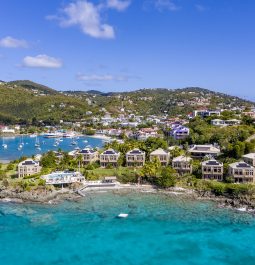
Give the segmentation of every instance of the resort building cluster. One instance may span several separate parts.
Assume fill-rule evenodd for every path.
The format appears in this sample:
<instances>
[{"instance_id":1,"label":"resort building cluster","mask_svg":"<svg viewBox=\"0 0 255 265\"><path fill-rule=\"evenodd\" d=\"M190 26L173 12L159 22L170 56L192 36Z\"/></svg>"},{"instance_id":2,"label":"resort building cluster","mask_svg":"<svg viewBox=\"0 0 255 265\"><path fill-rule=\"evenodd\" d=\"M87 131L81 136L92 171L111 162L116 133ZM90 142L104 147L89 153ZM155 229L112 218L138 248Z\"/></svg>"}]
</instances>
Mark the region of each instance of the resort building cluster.
<instances>
[{"instance_id":1,"label":"resort building cluster","mask_svg":"<svg viewBox=\"0 0 255 265\"><path fill-rule=\"evenodd\" d=\"M201 175L203 179L222 181L227 177L231 177L237 183L255 182L255 154L251 153L243 156L241 161L229 164L226 169L221 161L218 159L221 154L220 146L216 144L190 145L184 153L183 146L179 146L182 150L182 155L172 156L171 151L174 146L170 147L166 150L159 148L151 151L147 153L137 148L130 150L125 153L121 153L111 148L104 150L95 149L88 147L82 149L76 148L68 154L74 158L81 157L81 166L85 166L96 163L102 168L114 168L119 166L119 160L124 159L126 167L135 168L143 167L148 161L153 162L156 160L160 163L162 167L170 166L181 176L194 173L193 167L194 161L200 161ZM162 138L171 139L175 141L173 145L182 142L190 136L189 119L197 117L204 119L211 117L208 123L215 127L238 126L241 124L241 119L222 119L222 109L211 110L207 109L199 109L192 112L185 118L178 115L174 118L170 118L165 115L160 116L150 115L145 118L134 114L121 114L115 119L108 112L104 116L96 117L91 117L91 121L90 125L96 123L98 127L91 129L98 137L102 136L110 138L117 138L118 143L123 143L123 138L134 139L138 141L144 141L149 138ZM75 139L78 135L74 128L80 128L88 124L82 121L73 123L61 121L61 125L73 127L69 131L51 126L47 126L47 131L42 135L46 138L57 138L53 146L58 146L59 142L58 138L70 138ZM84 182L85 178L78 172L64 171L60 172L58 171L41 177L50 185L67 184L78 182ZM40 165L39 159L27 159L18 164L18 175L20 178L36 174L40 174L42 168ZM0 126L1 134L12 134L19 131L21 127L17 126ZM246 113L243 108L238 110L249 117L253 117L254 109ZM62 154L56 152L56 157L61 158ZM148 126L142 126L146 122L151 124ZM202 105L202 101L206 106L206 100L199 101ZM7 148L7 144L3 143L3 148ZM76 144L74 139L71 144ZM35 134L30 137L37 137Z\"/></svg>"}]
</instances>

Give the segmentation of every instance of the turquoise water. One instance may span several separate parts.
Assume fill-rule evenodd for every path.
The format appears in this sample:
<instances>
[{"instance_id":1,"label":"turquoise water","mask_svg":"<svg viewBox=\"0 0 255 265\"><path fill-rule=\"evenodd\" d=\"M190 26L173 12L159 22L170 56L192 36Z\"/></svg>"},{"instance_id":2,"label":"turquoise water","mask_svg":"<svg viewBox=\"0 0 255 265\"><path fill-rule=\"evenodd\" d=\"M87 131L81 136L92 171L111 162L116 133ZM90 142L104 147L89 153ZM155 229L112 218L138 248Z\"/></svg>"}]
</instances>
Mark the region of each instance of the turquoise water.
<instances>
[{"instance_id":1,"label":"turquoise water","mask_svg":"<svg viewBox=\"0 0 255 265\"><path fill-rule=\"evenodd\" d=\"M36 138L32 138L28 136L23 137L24 146L21 151L17 149L22 140L23 139L19 136L15 137L0 137L0 161L5 162L16 159L20 158L22 156L29 156L37 154L41 154L46 152L50 150L54 150L57 151L60 147L64 151L70 151L77 147L83 148L89 145L92 147L102 147L103 141L99 139L88 137L81 137L75 141L79 144L76 146L70 145L73 139L69 138L63 138L63 140L56 148L54 145L56 139L50 138L43 138L43 136L38 136L39 141L41 149L40 151L36 149L35 144ZM4 143L8 145L8 149L3 149L2 144ZM84 139L88 141L87 143L84 143Z\"/></svg>"},{"instance_id":2,"label":"turquoise water","mask_svg":"<svg viewBox=\"0 0 255 265\"><path fill-rule=\"evenodd\" d=\"M130 193L123 195L108 193L99 193L90 195L78 202L66 202L62 204L45 206L35 205L0 204L0 263L5 265L14 264L48 265L105 264L193 264L221 265L229 264L233 265L238 264L255 265L255 220L253 216L231 210L217 208L213 203L205 202L188 201L180 198L171 198L160 195ZM125 219L119 219L115 216L122 212L129 213L129 217Z\"/></svg>"}]
</instances>

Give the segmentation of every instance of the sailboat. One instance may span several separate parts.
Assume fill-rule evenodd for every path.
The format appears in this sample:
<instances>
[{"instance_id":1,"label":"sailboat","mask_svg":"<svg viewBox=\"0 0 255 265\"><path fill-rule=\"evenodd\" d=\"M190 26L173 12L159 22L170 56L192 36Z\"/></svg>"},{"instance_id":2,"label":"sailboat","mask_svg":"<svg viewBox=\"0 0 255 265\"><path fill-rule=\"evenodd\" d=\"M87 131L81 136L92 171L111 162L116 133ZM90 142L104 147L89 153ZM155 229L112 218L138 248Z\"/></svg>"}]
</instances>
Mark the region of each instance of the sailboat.
<instances>
[{"instance_id":1,"label":"sailboat","mask_svg":"<svg viewBox=\"0 0 255 265\"><path fill-rule=\"evenodd\" d=\"M24 145L23 137L22 135L20 142L19 147L18 145L18 150L21 150L22 149Z\"/></svg>"},{"instance_id":2,"label":"sailboat","mask_svg":"<svg viewBox=\"0 0 255 265\"><path fill-rule=\"evenodd\" d=\"M35 146L35 148L36 146L38 150L40 147L40 143L38 137L36 137Z\"/></svg>"},{"instance_id":3,"label":"sailboat","mask_svg":"<svg viewBox=\"0 0 255 265\"><path fill-rule=\"evenodd\" d=\"M6 143L5 145L4 138L3 139L2 137L3 141L2 147L5 149L9 148L8 147L8 145Z\"/></svg>"}]
</instances>

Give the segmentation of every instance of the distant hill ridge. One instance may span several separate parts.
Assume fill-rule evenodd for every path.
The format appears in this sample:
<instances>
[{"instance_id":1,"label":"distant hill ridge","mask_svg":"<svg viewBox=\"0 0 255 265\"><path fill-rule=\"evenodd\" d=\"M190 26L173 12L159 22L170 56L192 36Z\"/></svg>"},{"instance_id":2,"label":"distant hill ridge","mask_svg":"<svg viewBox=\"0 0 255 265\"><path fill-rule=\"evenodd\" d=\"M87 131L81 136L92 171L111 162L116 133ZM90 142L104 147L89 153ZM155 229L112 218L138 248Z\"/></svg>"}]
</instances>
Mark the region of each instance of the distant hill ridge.
<instances>
[{"instance_id":1,"label":"distant hill ridge","mask_svg":"<svg viewBox=\"0 0 255 265\"><path fill-rule=\"evenodd\" d=\"M39 84L31 81L29 80L18 80L14 81L8 82L8 84L13 85L15 85L26 88L27 89L32 89L37 90L46 94L54 94L58 93L57 91L44 85Z\"/></svg>"},{"instance_id":2,"label":"distant hill ridge","mask_svg":"<svg viewBox=\"0 0 255 265\"><path fill-rule=\"evenodd\" d=\"M1 83L0 88L0 123L13 123L21 121L29 122L32 120L44 120L55 122L59 122L59 120L72 121L78 121L82 119L89 119L92 115L97 116L102 116L109 112L113 115L118 115L121 113L132 113L138 115L157 115L168 114L171 116L181 115L185 116L195 109L202 108L214 109L217 108L231 108L245 106L249 107L254 106L253 102L236 97L198 87L193 87L172 89L160 88L146 88L134 91L104 93L96 90L80 91L59 91L43 85L27 80L19 80L15 81Z\"/></svg>"}]
</instances>

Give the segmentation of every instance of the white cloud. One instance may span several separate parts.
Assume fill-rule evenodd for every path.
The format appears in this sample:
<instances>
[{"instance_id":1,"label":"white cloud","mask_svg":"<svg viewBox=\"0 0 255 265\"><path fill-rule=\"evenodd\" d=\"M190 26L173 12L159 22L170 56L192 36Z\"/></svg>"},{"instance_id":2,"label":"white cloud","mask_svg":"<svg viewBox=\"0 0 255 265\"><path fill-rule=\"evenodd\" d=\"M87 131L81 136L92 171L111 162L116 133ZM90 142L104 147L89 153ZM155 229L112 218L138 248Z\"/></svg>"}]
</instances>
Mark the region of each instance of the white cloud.
<instances>
[{"instance_id":1,"label":"white cloud","mask_svg":"<svg viewBox=\"0 0 255 265\"><path fill-rule=\"evenodd\" d=\"M117 9L115 10L122 11L128 8L131 3L131 1L129 0L124 1L116 0L107 0L107 6L110 8Z\"/></svg>"},{"instance_id":2,"label":"white cloud","mask_svg":"<svg viewBox=\"0 0 255 265\"><path fill-rule=\"evenodd\" d=\"M1 47L10 48L26 48L28 47L28 43L24 40L18 39L16 39L10 36L6 36L8 37L5 37L1 39L0 40L0 45Z\"/></svg>"},{"instance_id":3,"label":"white cloud","mask_svg":"<svg viewBox=\"0 0 255 265\"><path fill-rule=\"evenodd\" d=\"M63 15L59 16L47 16L46 19L58 19L61 27L79 26L83 33L95 38L111 39L115 37L114 27L108 24L102 23L101 13L105 5L96 5L86 0L83 1L78 1L74 3L71 3L61 10Z\"/></svg>"},{"instance_id":4,"label":"white cloud","mask_svg":"<svg viewBox=\"0 0 255 265\"><path fill-rule=\"evenodd\" d=\"M168 10L172 11L176 11L180 9L180 7L175 4L172 0L156 0L155 2L155 6L159 11Z\"/></svg>"},{"instance_id":5,"label":"white cloud","mask_svg":"<svg viewBox=\"0 0 255 265\"><path fill-rule=\"evenodd\" d=\"M52 15L46 16L46 19L51 20L57 20L62 27L78 26L82 31L85 34L95 38L110 39L115 38L115 31L113 26L103 22L102 16L107 10L112 9L119 11L123 11L127 9L131 3L131 0L101 0L99 4L94 4L93 1L87 0L78 0L75 2L73 2L64 7L57 15Z\"/></svg>"},{"instance_id":6,"label":"white cloud","mask_svg":"<svg viewBox=\"0 0 255 265\"><path fill-rule=\"evenodd\" d=\"M101 75L95 74L88 75L84 74L78 74L77 77L78 80L83 81L98 81L96 82L105 81L128 81L130 77L122 75L117 76L109 74L105 74Z\"/></svg>"},{"instance_id":7,"label":"white cloud","mask_svg":"<svg viewBox=\"0 0 255 265\"><path fill-rule=\"evenodd\" d=\"M23 64L21 64L25 67L36 68L61 68L62 66L62 61L56 58L45 55L38 55L34 57L30 56L26 56L23 60Z\"/></svg>"}]
</instances>

